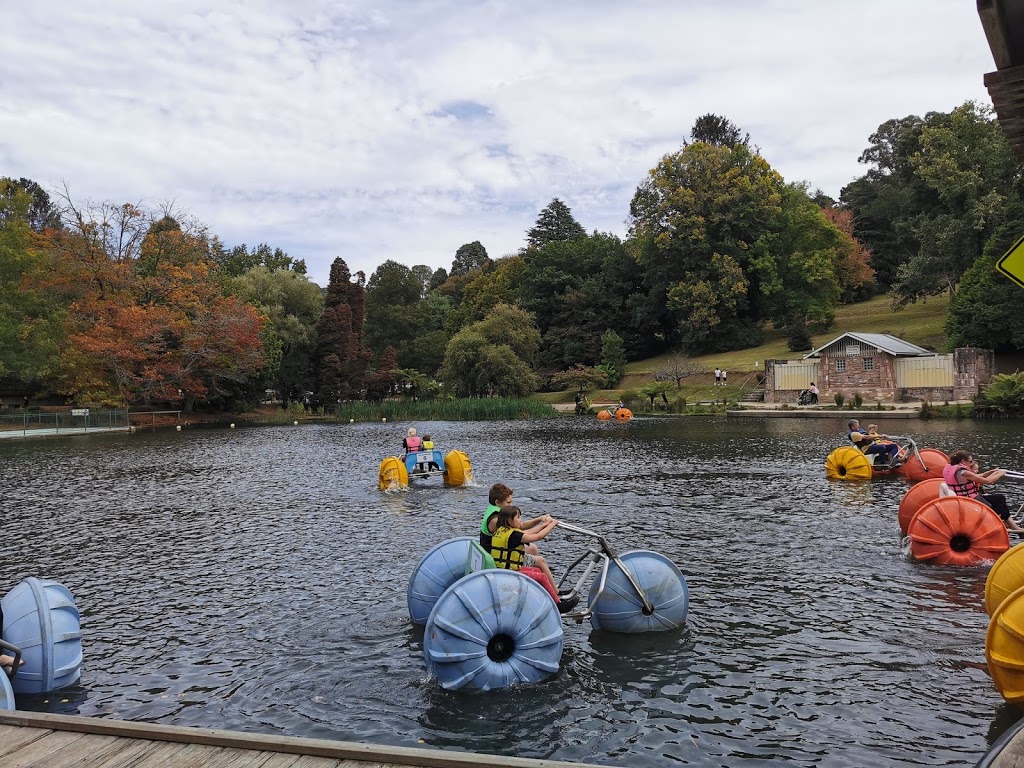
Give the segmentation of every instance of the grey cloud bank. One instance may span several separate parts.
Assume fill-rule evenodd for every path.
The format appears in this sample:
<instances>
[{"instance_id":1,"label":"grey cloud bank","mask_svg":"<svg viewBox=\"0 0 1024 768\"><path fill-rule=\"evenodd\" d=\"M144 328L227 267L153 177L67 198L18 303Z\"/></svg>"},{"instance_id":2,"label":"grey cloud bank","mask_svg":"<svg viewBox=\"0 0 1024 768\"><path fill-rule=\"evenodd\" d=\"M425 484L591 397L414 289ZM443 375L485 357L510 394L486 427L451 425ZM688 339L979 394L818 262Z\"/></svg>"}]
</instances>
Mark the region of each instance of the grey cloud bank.
<instances>
[{"instance_id":1,"label":"grey cloud bank","mask_svg":"<svg viewBox=\"0 0 1024 768\"><path fill-rule=\"evenodd\" d=\"M306 260L312 280L324 285L334 256L368 274L386 259L447 268L460 244L480 239L493 258L517 251L541 208L557 195L585 227L625 235L629 201L637 184L662 155L679 148L697 116L712 111L736 122L787 181L806 181L832 195L865 170L856 160L881 121L953 107L969 99L989 103L981 77L994 67L973 2L930 0L663 2L351 2L246 3L244 7L185 0L174 5L44 0L5 8L0 37L0 175L31 178L49 189L65 182L76 199L159 202L173 199L229 244L266 242Z\"/></svg>"}]
</instances>

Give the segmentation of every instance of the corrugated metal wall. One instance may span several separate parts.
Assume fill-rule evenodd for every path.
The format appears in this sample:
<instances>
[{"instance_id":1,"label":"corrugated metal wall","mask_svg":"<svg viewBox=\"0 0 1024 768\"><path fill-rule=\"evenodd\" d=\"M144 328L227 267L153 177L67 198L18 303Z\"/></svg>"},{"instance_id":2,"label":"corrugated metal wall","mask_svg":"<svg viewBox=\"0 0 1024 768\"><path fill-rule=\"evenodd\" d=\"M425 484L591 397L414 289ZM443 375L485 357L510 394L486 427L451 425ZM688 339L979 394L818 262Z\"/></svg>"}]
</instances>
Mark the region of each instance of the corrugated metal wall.
<instances>
[{"instance_id":1,"label":"corrugated metal wall","mask_svg":"<svg viewBox=\"0 0 1024 768\"><path fill-rule=\"evenodd\" d=\"M819 365L817 361L802 361L783 364L774 364L774 390L802 390L807 388L810 382L818 382Z\"/></svg>"},{"instance_id":2,"label":"corrugated metal wall","mask_svg":"<svg viewBox=\"0 0 1024 768\"><path fill-rule=\"evenodd\" d=\"M938 355L929 357L899 358L894 361L896 388L919 388L950 387L954 385L953 355Z\"/></svg>"}]
</instances>

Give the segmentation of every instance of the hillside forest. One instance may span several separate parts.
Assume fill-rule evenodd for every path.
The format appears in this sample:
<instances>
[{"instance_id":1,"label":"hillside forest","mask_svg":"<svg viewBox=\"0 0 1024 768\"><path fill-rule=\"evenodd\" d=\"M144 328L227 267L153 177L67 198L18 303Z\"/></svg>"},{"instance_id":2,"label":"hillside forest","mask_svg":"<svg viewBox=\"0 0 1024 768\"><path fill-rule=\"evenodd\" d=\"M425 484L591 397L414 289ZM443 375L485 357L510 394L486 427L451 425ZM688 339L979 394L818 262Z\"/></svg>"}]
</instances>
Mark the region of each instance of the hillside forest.
<instances>
[{"instance_id":1,"label":"hillside forest","mask_svg":"<svg viewBox=\"0 0 1024 768\"><path fill-rule=\"evenodd\" d=\"M449 269L384 261L367 277L336 257L323 288L307 279L305 262L271 245L227 245L193 216L168 206L74 200L67 187L50 193L34 180L0 178L0 394L25 392L81 405L171 405L184 409L245 409L275 390L284 401L323 407L354 399L503 396L522 397L538 390L617 385L627 362L675 351L680 358L756 346L768 331L782 331L792 352L809 350L811 334L830 330L838 306L887 293L895 310L939 294L950 295L946 332L949 345L1024 349L1022 290L994 269L995 262L1024 232L1024 184L1020 167L989 108L969 101L951 112L890 119L869 136L859 159L866 169L833 200L804 182L786 182L740 127L713 113L699 117L679 150L657 159L631 198L626 238L587 229L557 197L540 211L519 252L492 257L479 240L458 247Z\"/></svg>"}]
</instances>

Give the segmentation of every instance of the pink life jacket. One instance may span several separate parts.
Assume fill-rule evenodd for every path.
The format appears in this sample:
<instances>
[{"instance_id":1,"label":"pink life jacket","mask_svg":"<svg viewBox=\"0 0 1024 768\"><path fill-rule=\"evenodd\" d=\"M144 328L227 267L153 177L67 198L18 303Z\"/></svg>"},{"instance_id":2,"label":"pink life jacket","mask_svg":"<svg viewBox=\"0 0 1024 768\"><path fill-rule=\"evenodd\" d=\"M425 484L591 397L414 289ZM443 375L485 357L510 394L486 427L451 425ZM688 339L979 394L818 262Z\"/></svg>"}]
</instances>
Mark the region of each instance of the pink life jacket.
<instances>
[{"instance_id":1,"label":"pink life jacket","mask_svg":"<svg viewBox=\"0 0 1024 768\"><path fill-rule=\"evenodd\" d=\"M943 467L943 479L949 488L957 495L972 498L976 498L980 496L980 491L976 483L970 480L964 480L960 481L958 475L960 471L968 469L962 465L947 465Z\"/></svg>"},{"instance_id":2,"label":"pink life jacket","mask_svg":"<svg viewBox=\"0 0 1024 768\"><path fill-rule=\"evenodd\" d=\"M404 441L405 448L407 453L418 452L421 447L421 438L418 436L409 436Z\"/></svg>"}]
</instances>

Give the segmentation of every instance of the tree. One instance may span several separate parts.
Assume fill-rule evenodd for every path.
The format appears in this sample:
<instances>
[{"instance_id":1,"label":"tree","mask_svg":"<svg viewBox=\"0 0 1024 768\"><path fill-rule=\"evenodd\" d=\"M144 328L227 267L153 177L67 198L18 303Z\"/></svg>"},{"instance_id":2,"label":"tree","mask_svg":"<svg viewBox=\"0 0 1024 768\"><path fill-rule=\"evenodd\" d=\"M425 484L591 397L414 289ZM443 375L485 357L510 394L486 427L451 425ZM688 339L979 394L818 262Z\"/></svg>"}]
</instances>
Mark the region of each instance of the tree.
<instances>
[{"instance_id":1,"label":"tree","mask_svg":"<svg viewBox=\"0 0 1024 768\"><path fill-rule=\"evenodd\" d=\"M16 194L23 193L28 195L29 201L27 207L19 213L34 232L41 232L48 228L55 229L62 227L61 215L60 210L53 202L48 194L37 182L24 178L16 180L5 178L0 178L0 195L11 201Z\"/></svg>"},{"instance_id":2,"label":"tree","mask_svg":"<svg viewBox=\"0 0 1024 768\"><path fill-rule=\"evenodd\" d=\"M601 337L601 362L612 374L609 384L614 387L619 383L625 372L626 358L622 338L614 330L608 329Z\"/></svg>"},{"instance_id":3,"label":"tree","mask_svg":"<svg viewBox=\"0 0 1024 768\"><path fill-rule=\"evenodd\" d=\"M951 299L946 322L947 341L950 347L975 346L1007 351L1024 349L1024 315L1021 311L1022 289L995 269L995 264L1005 251L1011 247L1024 229L1024 212L1019 209L1017 216L1012 217L995 232L986 245L983 255L965 272L958 291Z\"/></svg>"},{"instance_id":4,"label":"tree","mask_svg":"<svg viewBox=\"0 0 1024 768\"><path fill-rule=\"evenodd\" d=\"M376 371L367 376L367 399L378 401L392 394L398 368L397 357L397 351L389 345L381 354Z\"/></svg>"},{"instance_id":5,"label":"tree","mask_svg":"<svg viewBox=\"0 0 1024 768\"><path fill-rule=\"evenodd\" d=\"M227 250L219 247L214 254L214 258L225 272L232 276L238 276L258 266L262 266L272 272L281 271L291 271L301 274L306 274L306 266L304 260L295 260L280 248L271 248L268 244L261 244L249 250L244 243Z\"/></svg>"},{"instance_id":6,"label":"tree","mask_svg":"<svg viewBox=\"0 0 1024 768\"><path fill-rule=\"evenodd\" d=\"M540 335L535 326L531 315L520 308L498 304L485 319L467 326L454 335L446 346L441 376L447 386L463 396L481 396L491 388L498 395L519 397L536 390L540 382L530 368L540 343Z\"/></svg>"},{"instance_id":7,"label":"tree","mask_svg":"<svg viewBox=\"0 0 1024 768\"><path fill-rule=\"evenodd\" d=\"M771 258L772 227L781 214L783 184L780 176L758 155L753 155L743 143L731 148L698 142L662 158L636 192L631 203L630 226L634 250L648 289L647 322L663 330L665 346L680 346L690 354L739 348L759 342L761 335L762 302L760 275Z\"/></svg>"},{"instance_id":8,"label":"tree","mask_svg":"<svg viewBox=\"0 0 1024 768\"><path fill-rule=\"evenodd\" d=\"M0 179L0 377L14 376L26 382L39 380L52 371L64 338L63 307L41 288L52 276L52 263L42 241L32 233L31 218L32 196L22 187L7 179Z\"/></svg>"},{"instance_id":9,"label":"tree","mask_svg":"<svg viewBox=\"0 0 1024 768\"><path fill-rule=\"evenodd\" d=\"M302 273L286 270L272 270L263 265L252 268L239 277L228 280L229 290L258 309L267 318L263 343L267 359L265 374L269 384L279 392L285 407L291 402L302 402L307 391L313 390L312 368L313 356L316 345L316 324L323 312L324 300L322 291Z\"/></svg>"},{"instance_id":10,"label":"tree","mask_svg":"<svg viewBox=\"0 0 1024 768\"><path fill-rule=\"evenodd\" d=\"M317 347L315 352L316 400L323 404L334 404L344 399L359 398L364 387L367 365L373 354L362 345L362 324L364 308L364 285L362 272L357 273L357 279L353 282L346 263L339 256L332 264L325 300L325 309L317 325Z\"/></svg>"},{"instance_id":11,"label":"tree","mask_svg":"<svg viewBox=\"0 0 1024 768\"><path fill-rule=\"evenodd\" d=\"M668 381L655 382L645 385L639 389L639 393L650 400L651 409L654 410L656 398L661 397L664 404L668 404L667 394L673 387L672 383Z\"/></svg>"},{"instance_id":12,"label":"tree","mask_svg":"<svg viewBox=\"0 0 1024 768\"><path fill-rule=\"evenodd\" d=\"M850 210L831 207L821 207L822 212L827 220L846 237L846 242L841 244L836 255L835 272L842 293L841 302L846 303L865 300L871 297L875 281L875 272L871 265L872 257L870 252L854 237L853 216ZM814 202L820 206L820 201L816 198Z\"/></svg>"},{"instance_id":13,"label":"tree","mask_svg":"<svg viewBox=\"0 0 1024 768\"><path fill-rule=\"evenodd\" d=\"M1009 212L1021 199L1020 168L1002 131L992 117L992 109L968 101L948 115L929 115L921 129L918 150L908 159L915 177L928 192L934 203L911 218L908 225L920 246L898 270L892 291L898 304L910 303L925 297L945 292L954 295L962 275L981 254L989 237L1006 219Z\"/></svg>"},{"instance_id":14,"label":"tree","mask_svg":"<svg viewBox=\"0 0 1024 768\"><path fill-rule=\"evenodd\" d=\"M697 118L691 131L691 142L700 142L732 149L739 145L747 146L749 142L749 133L741 135L741 129L728 119L714 114L708 113Z\"/></svg>"},{"instance_id":15,"label":"tree","mask_svg":"<svg viewBox=\"0 0 1024 768\"><path fill-rule=\"evenodd\" d=\"M551 384L559 389L575 388L581 394L587 389L605 385L607 378L605 373L597 368L588 367L578 364L569 369L551 375Z\"/></svg>"},{"instance_id":16,"label":"tree","mask_svg":"<svg viewBox=\"0 0 1024 768\"><path fill-rule=\"evenodd\" d=\"M670 381L674 382L676 389L681 389L682 379L705 372L702 366L686 355L679 353L669 355L655 373L655 381Z\"/></svg>"},{"instance_id":17,"label":"tree","mask_svg":"<svg viewBox=\"0 0 1024 768\"><path fill-rule=\"evenodd\" d=\"M474 241L458 247L449 276L456 276L465 275L476 269L483 269L489 261L487 251L479 241Z\"/></svg>"},{"instance_id":18,"label":"tree","mask_svg":"<svg viewBox=\"0 0 1024 768\"><path fill-rule=\"evenodd\" d=\"M539 213L535 226L528 231L527 236L528 248L540 247L549 243L563 241L586 236L586 232L573 216L569 208L559 198L555 198Z\"/></svg>"}]
</instances>

